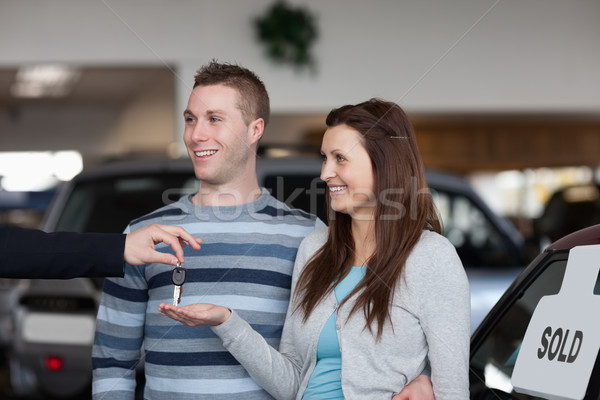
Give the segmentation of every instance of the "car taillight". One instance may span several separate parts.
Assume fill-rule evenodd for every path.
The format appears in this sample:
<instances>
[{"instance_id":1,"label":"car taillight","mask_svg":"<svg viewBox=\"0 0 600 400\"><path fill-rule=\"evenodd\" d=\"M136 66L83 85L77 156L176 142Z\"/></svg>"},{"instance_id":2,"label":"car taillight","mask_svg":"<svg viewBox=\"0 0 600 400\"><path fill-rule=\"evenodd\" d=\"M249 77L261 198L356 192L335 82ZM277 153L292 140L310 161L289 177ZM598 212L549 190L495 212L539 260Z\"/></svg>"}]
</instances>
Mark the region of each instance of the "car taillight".
<instances>
[{"instance_id":1,"label":"car taillight","mask_svg":"<svg viewBox=\"0 0 600 400\"><path fill-rule=\"evenodd\" d=\"M60 371L63 369L64 365L64 360L62 357L58 356L46 356L45 361L45 365L48 370L53 371Z\"/></svg>"}]
</instances>

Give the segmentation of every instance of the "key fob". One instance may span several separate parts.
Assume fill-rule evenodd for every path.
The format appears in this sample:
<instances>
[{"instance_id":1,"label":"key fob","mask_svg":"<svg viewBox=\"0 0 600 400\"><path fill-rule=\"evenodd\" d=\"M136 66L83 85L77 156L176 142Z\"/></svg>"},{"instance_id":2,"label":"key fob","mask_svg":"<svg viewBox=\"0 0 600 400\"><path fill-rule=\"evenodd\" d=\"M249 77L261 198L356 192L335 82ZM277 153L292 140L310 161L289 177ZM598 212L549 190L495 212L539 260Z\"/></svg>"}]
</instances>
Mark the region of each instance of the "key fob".
<instances>
[{"instance_id":1,"label":"key fob","mask_svg":"<svg viewBox=\"0 0 600 400\"><path fill-rule=\"evenodd\" d=\"M172 283L177 286L182 286L185 282L187 278L187 271L185 268L178 266L173 270L172 277Z\"/></svg>"}]
</instances>

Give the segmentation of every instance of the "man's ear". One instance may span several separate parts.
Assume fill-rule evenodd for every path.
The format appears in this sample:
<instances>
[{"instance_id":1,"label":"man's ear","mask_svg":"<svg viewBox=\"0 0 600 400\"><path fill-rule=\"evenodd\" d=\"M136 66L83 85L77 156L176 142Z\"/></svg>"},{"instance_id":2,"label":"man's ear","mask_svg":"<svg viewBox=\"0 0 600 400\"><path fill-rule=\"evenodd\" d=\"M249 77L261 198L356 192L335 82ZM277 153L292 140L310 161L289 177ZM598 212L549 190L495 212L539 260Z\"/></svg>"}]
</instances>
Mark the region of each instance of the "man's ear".
<instances>
[{"instance_id":1,"label":"man's ear","mask_svg":"<svg viewBox=\"0 0 600 400\"><path fill-rule=\"evenodd\" d=\"M261 118L259 118L250 123L248 130L250 142L252 144L258 143L264 132L264 120Z\"/></svg>"}]
</instances>

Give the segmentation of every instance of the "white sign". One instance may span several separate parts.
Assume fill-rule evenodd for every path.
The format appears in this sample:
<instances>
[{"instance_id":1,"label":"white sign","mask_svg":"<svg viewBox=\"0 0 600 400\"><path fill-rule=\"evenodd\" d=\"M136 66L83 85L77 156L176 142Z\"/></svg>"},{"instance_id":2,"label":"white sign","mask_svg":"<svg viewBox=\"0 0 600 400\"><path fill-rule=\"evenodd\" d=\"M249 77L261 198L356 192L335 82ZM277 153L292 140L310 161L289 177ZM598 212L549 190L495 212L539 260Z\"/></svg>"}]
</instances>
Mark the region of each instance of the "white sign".
<instances>
[{"instance_id":1,"label":"white sign","mask_svg":"<svg viewBox=\"0 0 600 400\"><path fill-rule=\"evenodd\" d=\"M562 285L558 294L545 296L541 298L533 314L524 337L516 362L512 377L512 384L515 391L549 399L583 399L600 346L600 296L593 293L600 269L600 245L574 247L570 252Z\"/></svg>"}]
</instances>

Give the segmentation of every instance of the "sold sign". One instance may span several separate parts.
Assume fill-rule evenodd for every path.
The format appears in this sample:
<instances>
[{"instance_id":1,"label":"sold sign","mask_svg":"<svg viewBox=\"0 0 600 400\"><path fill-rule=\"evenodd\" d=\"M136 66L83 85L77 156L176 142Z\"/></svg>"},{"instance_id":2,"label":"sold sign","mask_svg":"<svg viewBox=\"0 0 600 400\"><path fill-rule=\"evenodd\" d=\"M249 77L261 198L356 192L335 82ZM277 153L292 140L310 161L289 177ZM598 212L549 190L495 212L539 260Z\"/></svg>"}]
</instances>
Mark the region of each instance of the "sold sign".
<instances>
[{"instance_id":1,"label":"sold sign","mask_svg":"<svg viewBox=\"0 0 600 400\"><path fill-rule=\"evenodd\" d=\"M549 325L543 332L541 340L541 346L538 350L538 358L542 359L547 356L548 360L551 361L555 359L560 362L565 362L572 363L577 359L583 340L583 331L578 330L574 333L568 355L565 352L565 345L568 344L570 331L568 328L563 334L563 329L559 328L552 332L552 329Z\"/></svg>"},{"instance_id":2,"label":"sold sign","mask_svg":"<svg viewBox=\"0 0 600 400\"><path fill-rule=\"evenodd\" d=\"M600 346L600 296L593 293L600 269L600 245L574 247L570 252L560 292L556 295L549 295L541 298L532 316L520 348L511 380L515 391L550 399L583 399Z\"/></svg>"}]
</instances>

